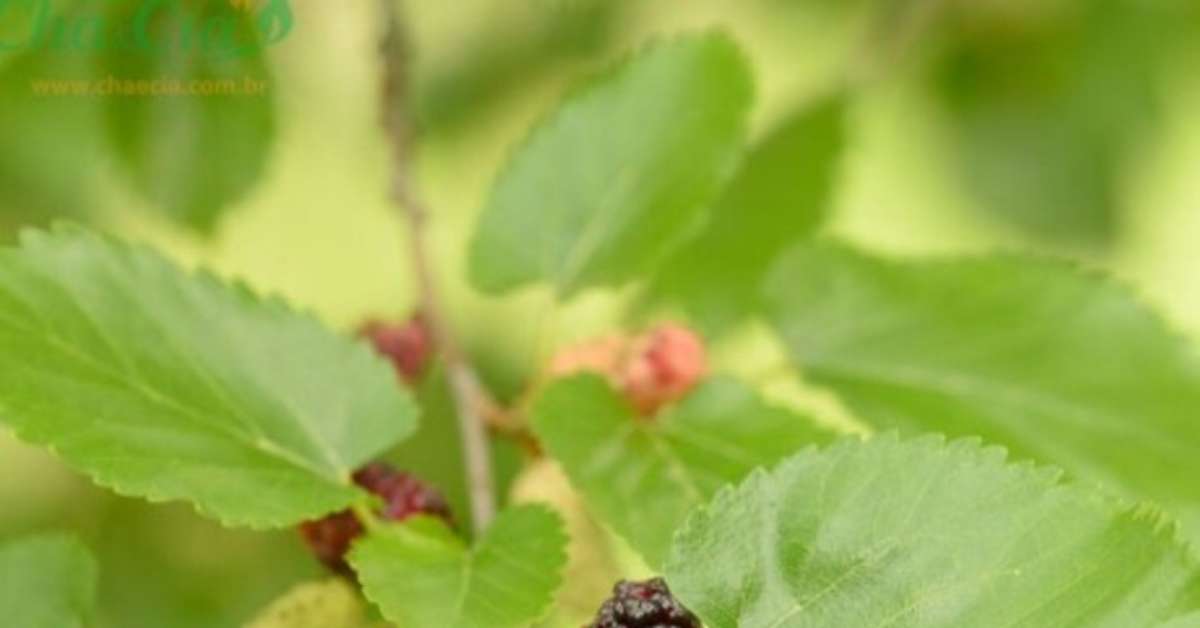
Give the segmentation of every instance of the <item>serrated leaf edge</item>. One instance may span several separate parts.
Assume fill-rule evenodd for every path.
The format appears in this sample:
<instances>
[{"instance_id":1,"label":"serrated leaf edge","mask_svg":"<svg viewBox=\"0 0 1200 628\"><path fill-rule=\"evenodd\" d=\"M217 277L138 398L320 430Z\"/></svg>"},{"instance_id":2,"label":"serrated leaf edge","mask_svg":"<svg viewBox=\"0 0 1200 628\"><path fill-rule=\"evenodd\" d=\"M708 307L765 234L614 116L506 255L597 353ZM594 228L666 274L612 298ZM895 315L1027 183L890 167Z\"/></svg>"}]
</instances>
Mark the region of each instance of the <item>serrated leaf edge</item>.
<instances>
[{"instance_id":1,"label":"serrated leaf edge","mask_svg":"<svg viewBox=\"0 0 1200 628\"><path fill-rule=\"evenodd\" d=\"M704 40L721 41L729 46L746 69L749 80L745 86L749 94L747 107L740 124L743 137L749 124L747 118L755 97L756 87L751 69L753 65L743 47L723 29L715 27L695 32L656 37L621 55L598 71L575 82L564 91L555 103L534 119L523 138L511 145L504 153L501 167L488 186L483 207L485 211L501 182L505 180L515 167L518 157L541 137L556 128L560 119L568 114L576 102L605 87L610 80L619 75L638 59L686 40ZM474 259L480 234L476 232L469 240L467 268L470 283L484 293L499 295L528 286L531 282L503 287L493 285L479 278ZM728 180L745 153L745 145L732 152L720 179ZM554 281L553 290L556 297L565 298L562 288ZM724 187L718 185L713 194L719 194ZM673 251L664 251L660 257L664 258Z\"/></svg>"},{"instance_id":2,"label":"serrated leaf edge","mask_svg":"<svg viewBox=\"0 0 1200 628\"><path fill-rule=\"evenodd\" d=\"M80 238L111 247L122 255L147 256L178 271L183 276L201 283L208 288L229 293L243 306L267 309L272 316L290 316L313 332L321 334L334 334L309 310L296 308L280 295L261 295L241 278L226 279L206 267L184 268L149 245L121 240L110 235L93 231L68 221L57 221L49 229L29 228L20 231L18 245L0 248L2 253L16 253L28 247ZM186 503L200 516L217 522L224 527L264 531L288 527L299 522L293 519L236 517L222 515L191 499L171 496L151 489L140 491L128 489L108 474L83 468L61 455L58 446L29 438L26 430L10 422L2 422L19 440L49 452L66 466L87 477L97 486L123 497L141 499L153 504ZM346 490L347 498L343 504L332 508L315 511L303 519L314 519L351 506L358 501L369 498L369 494L354 486L351 480L353 469L346 469L337 480ZM390 365L363 342L353 342L354 359L374 362L378 368L390 370ZM395 441L401 443L417 431L420 413L410 393L401 389L400 395L413 417L412 427ZM7 411L0 403L0 416Z\"/></svg>"},{"instance_id":3,"label":"serrated leaf edge","mask_svg":"<svg viewBox=\"0 0 1200 628\"><path fill-rule=\"evenodd\" d=\"M1179 549L1186 567L1200 571L1200 559L1193 546L1182 537L1179 523L1158 505L1150 502L1130 502L1106 491L1103 487L1072 479L1060 467L1038 463L1032 460L1011 460L1008 449L1003 446L985 443L979 436L951 439L936 433L904 438L894 430L862 438L852 435L845 436L824 447L814 445L802 449L773 468L760 467L740 483L727 485L718 491L709 502L694 509L673 535L671 547L663 564L663 573L670 573L681 560L676 554L683 538L694 534L696 528L710 518L711 513L722 510L741 493L757 483L764 482L815 455L837 455L842 451L871 442L882 442L894 444L910 444L924 448L929 452L946 453L962 452L979 456L980 460L998 469L1019 474L1026 480L1050 493L1061 492L1077 500L1099 504L1114 519L1125 518L1150 524L1150 535L1166 540Z\"/></svg>"},{"instance_id":4,"label":"serrated leaf edge","mask_svg":"<svg viewBox=\"0 0 1200 628\"><path fill-rule=\"evenodd\" d=\"M553 534L559 542L553 555L558 565L554 574L554 583L543 604L535 616L530 618L527 624L531 625L547 616L551 609L556 598L564 583L564 576L568 558L567 547L570 541L563 518L549 505L538 503L526 503L508 509L503 515L519 511L536 512L547 516L547 520L553 520ZM468 546L456 537L463 549L463 573L464 585L468 584L471 576L471 562L477 554L480 546L488 540L488 530L474 546ZM377 607L382 608L377 589L374 585L364 582L361 587L364 597ZM461 603L459 608L455 609L455 622L461 622ZM351 552L351 565L356 551L362 545L357 542ZM420 518L445 526L440 520L429 517ZM465 596L470 587L464 586L463 590L459 592L460 596ZM457 628L458 624L447 624L448 628Z\"/></svg>"}]
</instances>

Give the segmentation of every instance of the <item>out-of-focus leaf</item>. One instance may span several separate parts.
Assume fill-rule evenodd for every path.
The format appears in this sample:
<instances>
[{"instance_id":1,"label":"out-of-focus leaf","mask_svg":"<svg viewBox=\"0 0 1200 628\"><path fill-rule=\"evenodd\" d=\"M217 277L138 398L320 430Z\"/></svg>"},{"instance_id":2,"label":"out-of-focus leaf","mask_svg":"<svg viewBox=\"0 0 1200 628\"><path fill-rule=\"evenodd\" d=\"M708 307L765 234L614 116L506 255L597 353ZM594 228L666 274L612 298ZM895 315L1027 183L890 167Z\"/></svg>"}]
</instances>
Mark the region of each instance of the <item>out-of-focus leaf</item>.
<instances>
[{"instance_id":1,"label":"out-of-focus leaf","mask_svg":"<svg viewBox=\"0 0 1200 628\"><path fill-rule=\"evenodd\" d=\"M196 514L187 504L161 505L114 495L59 467L53 456L14 442L4 426L0 431L0 539L20 539L38 531L70 530L85 541L103 572L97 591L96 621L87 628L161 627L178 628L234 628L296 582L321 576L326 571L304 548L299 534L293 529L270 532L225 528ZM244 579L236 574L254 574Z\"/></svg>"},{"instance_id":2,"label":"out-of-focus leaf","mask_svg":"<svg viewBox=\"0 0 1200 628\"><path fill-rule=\"evenodd\" d=\"M286 588L301 580L320 577L325 571L304 547L299 535L292 529L268 532L225 528L198 515L186 504L161 505L90 491L68 497L55 513L46 513L48 522L58 523L63 515L76 519L70 524L84 534L104 571L99 587L99 626L110 628L136 627L206 628L239 626Z\"/></svg>"},{"instance_id":3,"label":"out-of-focus leaf","mask_svg":"<svg viewBox=\"0 0 1200 628\"><path fill-rule=\"evenodd\" d=\"M295 587L273 602L248 624L245 628L369 628L365 605L355 589L344 579L334 578L323 581L303 583Z\"/></svg>"},{"instance_id":4,"label":"out-of-focus leaf","mask_svg":"<svg viewBox=\"0 0 1200 628\"><path fill-rule=\"evenodd\" d=\"M38 3L26 1L22 2L6 1L0 8L0 69L7 63L30 49L38 34L39 18L42 14L42 8Z\"/></svg>"},{"instance_id":5,"label":"out-of-focus leaf","mask_svg":"<svg viewBox=\"0 0 1200 628\"><path fill-rule=\"evenodd\" d=\"M768 280L767 297L771 318L805 377L836 392L858 416L877 427L981 437L1010 448L1015 454L1057 464L1082 477L1098 480L1137 499L1150 498L1175 509L1196 534L1200 507L1200 423L1193 409L1200 407L1200 363L1194 350L1117 283L1059 262L1007 256L904 263L875 259L834 244L801 245L783 256Z\"/></svg>"},{"instance_id":6,"label":"out-of-focus leaf","mask_svg":"<svg viewBox=\"0 0 1200 628\"><path fill-rule=\"evenodd\" d=\"M261 300L243 286L225 284L209 274L188 274L150 251L70 228L47 233L27 231L19 248L0 251L0 415L25 441L52 447L67 462L116 492L159 501L183 499L225 524L260 528L286 526L352 505L362 494L350 481L351 472L414 430L416 410L408 396L396 384L392 370L363 346L326 331L312 318L297 314L279 302Z\"/></svg>"},{"instance_id":7,"label":"out-of-focus leaf","mask_svg":"<svg viewBox=\"0 0 1200 628\"><path fill-rule=\"evenodd\" d=\"M48 535L7 542L0 546L0 616L4 625L16 628L86 628L92 625L96 593L97 567L87 548L73 538L59 535Z\"/></svg>"},{"instance_id":8,"label":"out-of-focus leaf","mask_svg":"<svg viewBox=\"0 0 1200 628\"><path fill-rule=\"evenodd\" d=\"M1001 218L1038 235L1072 243L1105 243L1115 235L1121 222L1119 212L1121 177L1133 152L1158 126L1157 88L1161 64L1184 38L1179 27L1187 22L1186 3L1127 0L1063 1L1043 2L986 2L958 4L952 13L949 47L939 66L938 84L959 146L958 163L982 206Z\"/></svg>"},{"instance_id":9,"label":"out-of-focus leaf","mask_svg":"<svg viewBox=\"0 0 1200 628\"><path fill-rule=\"evenodd\" d=\"M789 244L814 232L826 215L844 141L844 100L839 96L798 111L764 139L749 153L732 181L713 208L708 226L667 261L657 274L648 291L651 299L666 299L681 303L696 323L710 333L717 333L758 309L758 287L772 260Z\"/></svg>"},{"instance_id":10,"label":"out-of-focus leaf","mask_svg":"<svg viewBox=\"0 0 1200 628\"><path fill-rule=\"evenodd\" d=\"M197 3L175 3L155 13L149 28L156 35L146 46L109 51L105 67L120 89L142 82L167 93L113 97L106 99L108 128L118 157L134 184L156 208L176 220L202 232L213 231L223 211L241 199L264 173L276 122L260 28L278 29L283 26L268 19L261 24L257 14L236 11L229 2ZM221 28L205 27L218 35L195 39L215 42L205 46L180 36L196 24L221 24ZM170 93L176 86L185 93ZM175 40L191 41L190 45Z\"/></svg>"},{"instance_id":11,"label":"out-of-focus leaf","mask_svg":"<svg viewBox=\"0 0 1200 628\"><path fill-rule=\"evenodd\" d=\"M685 237L725 176L742 136L744 118L752 96L751 74L737 45L721 34L683 37L654 45L575 92L546 120L537 126L501 173L475 233L470 262L471 279L480 290L499 294L538 281L551 283L564 298L586 287L618 285L648 271Z\"/></svg>"},{"instance_id":12,"label":"out-of-focus leaf","mask_svg":"<svg viewBox=\"0 0 1200 628\"><path fill-rule=\"evenodd\" d=\"M542 506L519 506L501 513L474 548L468 548L441 520L422 516L374 532L356 545L349 556L368 598L379 605L388 620L409 628L516 628L529 625L546 611L561 583L561 572L566 562L566 539L560 517Z\"/></svg>"},{"instance_id":13,"label":"out-of-focus leaf","mask_svg":"<svg viewBox=\"0 0 1200 628\"><path fill-rule=\"evenodd\" d=\"M464 45L453 53L449 61L430 70L428 77L417 85L417 112L422 128L434 132L452 131L473 116L478 116L497 101L526 88L552 70L572 60L581 60L601 51L612 37L618 18L629 0L577 0L565 3L496 4L496 8L509 17L515 12L533 13L527 19L511 25L506 20L486 20L486 26L465 40Z\"/></svg>"},{"instance_id":14,"label":"out-of-focus leaf","mask_svg":"<svg viewBox=\"0 0 1200 628\"><path fill-rule=\"evenodd\" d=\"M553 383L537 401L533 415L533 426L550 454L563 465L574 486L582 492L590 508L621 535L652 565L660 565L674 532L690 510L708 500L722 485L740 480L756 467L771 465L801 448L829 438L806 417L766 404L751 391L733 380L717 378L700 387L677 407L647 422L602 379L586 374Z\"/></svg>"},{"instance_id":15,"label":"out-of-focus leaf","mask_svg":"<svg viewBox=\"0 0 1200 628\"><path fill-rule=\"evenodd\" d=\"M773 473L756 474L739 487L724 492L689 520L677 539L666 572L673 591L712 628L844 628L848 627L939 628L986 628L1086 626L1090 628L1126 628L1155 625L1200 607L1200 572L1157 513L1122 507L1080 487L1059 484L1057 471L1006 464L1003 449L986 449L969 440L946 444L938 437L903 442L889 436L864 443L845 441L824 451L810 450L789 460Z\"/></svg>"},{"instance_id":16,"label":"out-of-focus leaf","mask_svg":"<svg viewBox=\"0 0 1200 628\"><path fill-rule=\"evenodd\" d=\"M0 234L12 234L21 226L43 225L60 218L82 219L90 213L89 206L96 201L89 196L95 175L102 167L104 141L99 104L95 99L70 93L69 88L73 82L89 82L96 69L91 58L80 54L54 54L39 50L13 52L11 58L0 62Z\"/></svg>"}]
</instances>

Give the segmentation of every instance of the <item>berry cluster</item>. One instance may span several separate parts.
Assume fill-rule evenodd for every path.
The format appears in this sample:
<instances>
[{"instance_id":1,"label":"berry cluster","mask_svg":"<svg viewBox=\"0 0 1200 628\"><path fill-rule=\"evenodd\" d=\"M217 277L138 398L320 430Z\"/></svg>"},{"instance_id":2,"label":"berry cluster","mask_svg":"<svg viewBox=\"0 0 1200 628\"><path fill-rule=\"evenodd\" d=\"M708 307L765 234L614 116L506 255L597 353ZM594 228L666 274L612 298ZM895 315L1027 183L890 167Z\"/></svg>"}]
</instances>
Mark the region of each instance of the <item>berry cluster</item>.
<instances>
[{"instance_id":1,"label":"berry cluster","mask_svg":"<svg viewBox=\"0 0 1200 628\"><path fill-rule=\"evenodd\" d=\"M584 628L701 628L701 624L697 617L680 604L673 596L664 580L659 577L643 582L620 581L613 589L613 596L602 605L593 623Z\"/></svg>"},{"instance_id":2,"label":"berry cluster","mask_svg":"<svg viewBox=\"0 0 1200 628\"><path fill-rule=\"evenodd\" d=\"M398 522L417 515L426 515L438 517L452 524L452 516L446 500L435 490L411 475L398 471L386 464L377 462L367 465L353 475L355 483L382 499L384 503L378 513L383 519ZM334 572L351 577L352 572L345 559L346 554L353 542L364 533L363 523L349 510L333 514L319 520L304 523L299 527L302 537L319 560Z\"/></svg>"},{"instance_id":3,"label":"berry cluster","mask_svg":"<svg viewBox=\"0 0 1200 628\"><path fill-rule=\"evenodd\" d=\"M447 502L441 494L412 475L397 470L382 462L367 464L353 475L353 482L382 499L378 515L385 520L399 522L416 515L438 516L453 525L452 516ZM370 341L375 349L392 363L402 383L412 385L422 376L433 356L434 347L433 334L425 317L418 312L403 324L370 321L361 327L359 334ZM365 533L363 524L351 510L345 510L299 526L302 537L319 560L334 572L350 577L354 577L345 557L353 542Z\"/></svg>"},{"instance_id":4,"label":"berry cluster","mask_svg":"<svg viewBox=\"0 0 1200 628\"><path fill-rule=\"evenodd\" d=\"M549 368L551 376L562 376L582 372L592 372L605 376L645 416L653 415L664 406L683 398L707 373L707 356L703 341L695 332L681 325L668 323L657 326L636 337L612 336L566 349L555 356Z\"/></svg>"},{"instance_id":5,"label":"berry cluster","mask_svg":"<svg viewBox=\"0 0 1200 628\"><path fill-rule=\"evenodd\" d=\"M660 409L685 397L708 372L706 349L702 340L692 329L666 322L635 336L612 336L566 349L557 354L549 366L550 376L564 376L585 371L602 375L644 416L653 416ZM698 619L674 598L662 578L640 582L621 581L613 588L613 596L603 604L590 628L702 628ZM453 525L449 505L439 493L411 475L398 471L383 463L371 463L353 474L354 482L384 501L377 515L386 520L399 522L416 515L438 516ZM371 322L362 327L359 334L370 341L377 351L392 362L402 382L411 385L423 375L434 352L433 335L425 318L419 314L402 324ZM353 542L365 533L363 524L352 511L344 511L300 525L301 534L318 559L334 572L354 578L345 557Z\"/></svg>"}]
</instances>

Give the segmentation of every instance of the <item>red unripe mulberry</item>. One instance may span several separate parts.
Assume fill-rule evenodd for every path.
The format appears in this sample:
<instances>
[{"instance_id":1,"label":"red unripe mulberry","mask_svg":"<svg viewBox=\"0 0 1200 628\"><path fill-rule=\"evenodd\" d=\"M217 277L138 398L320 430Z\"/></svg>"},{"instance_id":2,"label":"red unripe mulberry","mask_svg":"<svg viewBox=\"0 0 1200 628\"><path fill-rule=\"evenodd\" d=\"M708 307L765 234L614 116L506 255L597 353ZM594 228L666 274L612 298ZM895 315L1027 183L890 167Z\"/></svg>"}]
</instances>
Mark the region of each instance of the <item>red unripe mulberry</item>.
<instances>
[{"instance_id":1,"label":"red unripe mulberry","mask_svg":"<svg viewBox=\"0 0 1200 628\"><path fill-rule=\"evenodd\" d=\"M360 335L370 341L378 352L390 361L403 381L410 383L417 381L424 373L433 356L435 344L432 331L425 317L418 313L405 323L388 323L380 321L370 321L361 328Z\"/></svg>"},{"instance_id":2,"label":"red unripe mulberry","mask_svg":"<svg viewBox=\"0 0 1200 628\"><path fill-rule=\"evenodd\" d=\"M416 515L426 515L438 517L453 525L452 516L447 502L440 493L412 475L398 471L384 463L375 462L368 465L356 472L353 477L355 483L382 499L384 505L376 511L381 518L391 521L401 521ZM349 577L353 575L345 557L353 542L364 533L364 526L352 511L347 510L299 525L301 536L319 560L333 571Z\"/></svg>"}]
</instances>

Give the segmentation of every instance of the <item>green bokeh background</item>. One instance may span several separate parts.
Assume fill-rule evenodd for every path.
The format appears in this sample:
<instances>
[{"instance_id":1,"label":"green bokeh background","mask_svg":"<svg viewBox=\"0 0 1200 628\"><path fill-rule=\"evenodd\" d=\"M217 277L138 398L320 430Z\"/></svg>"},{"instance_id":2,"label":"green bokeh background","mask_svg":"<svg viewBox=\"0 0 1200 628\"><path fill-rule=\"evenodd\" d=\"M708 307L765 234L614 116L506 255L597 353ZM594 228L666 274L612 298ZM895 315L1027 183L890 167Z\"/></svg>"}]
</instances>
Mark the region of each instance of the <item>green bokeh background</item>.
<instances>
[{"instance_id":1,"label":"green bokeh background","mask_svg":"<svg viewBox=\"0 0 1200 628\"><path fill-rule=\"evenodd\" d=\"M494 385L510 395L553 346L603 331L616 323L623 295L588 294L551 314L549 293L532 289L504 299L485 298L469 290L464 278L465 244L491 179L507 153L571 82L631 48L663 34L720 26L735 35L755 65L759 90L752 128L759 133L792 110L837 86L863 50L889 31L876 25L882 10L872 2L661 0L462 0L407 3L416 62L413 103L426 130L417 167L419 186L435 213L430 234L451 317ZM210 236L177 225L129 184L116 161L97 148L94 102L53 102L55 121L0 134L0 224L9 231L32 218L75 216L128 237L152 243L187 264L205 264L313 311L335 328L349 330L370 315L401 316L414 304L405 230L386 197L389 150L377 125L376 5L368 1L293 0L295 29L269 56L277 130L258 184L227 209ZM1125 121L1139 140L1121 150L1114 216L1043 215L1033 231L984 207L957 170L961 157L934 78L957 26L934 24L858 93L850 113L851 133L828 231L879 251L907 254L970 253L1027 247L1076 257L1117 273L1189 335L1200 335L1200 56L1194 44L1165 52L1153 84L1157 108L1148 131L1138 113ZM105 494L46 454L0 435L0 539L46 529L77 530L100 558L103 618L113 628L207 628L237 626L292 584L321 574L291 531L266 534L223 530L181 506L154 506ZM747 329L715 347L719 368L751 374L776 351L760 330ZM835 403L786 381L771 391L814 408L831 420L845 420ZM1014 2L998 17L986 13L1002 3L980 3L983 22L1020 23L1020 12L1082 5L1064 0L1046 3ZM1101 78L1120 74L1136 47L1095 66ZM1098 90L1085 107L1106 108L1117 93ZM425 464L442 464L451 478L455 455L434 455ZM975 54L1009 54L1005 48L984 46ZM10 81L4 99L27 85ZM425 420L449 420L442 409ZM0 71L14 60L0 53ZM1016 68L1025 77L1041 65ZM560 491L549 473L546 491ZM1089 183L1064 181L1069 190Z\"/></svg>"}]
</instances>

